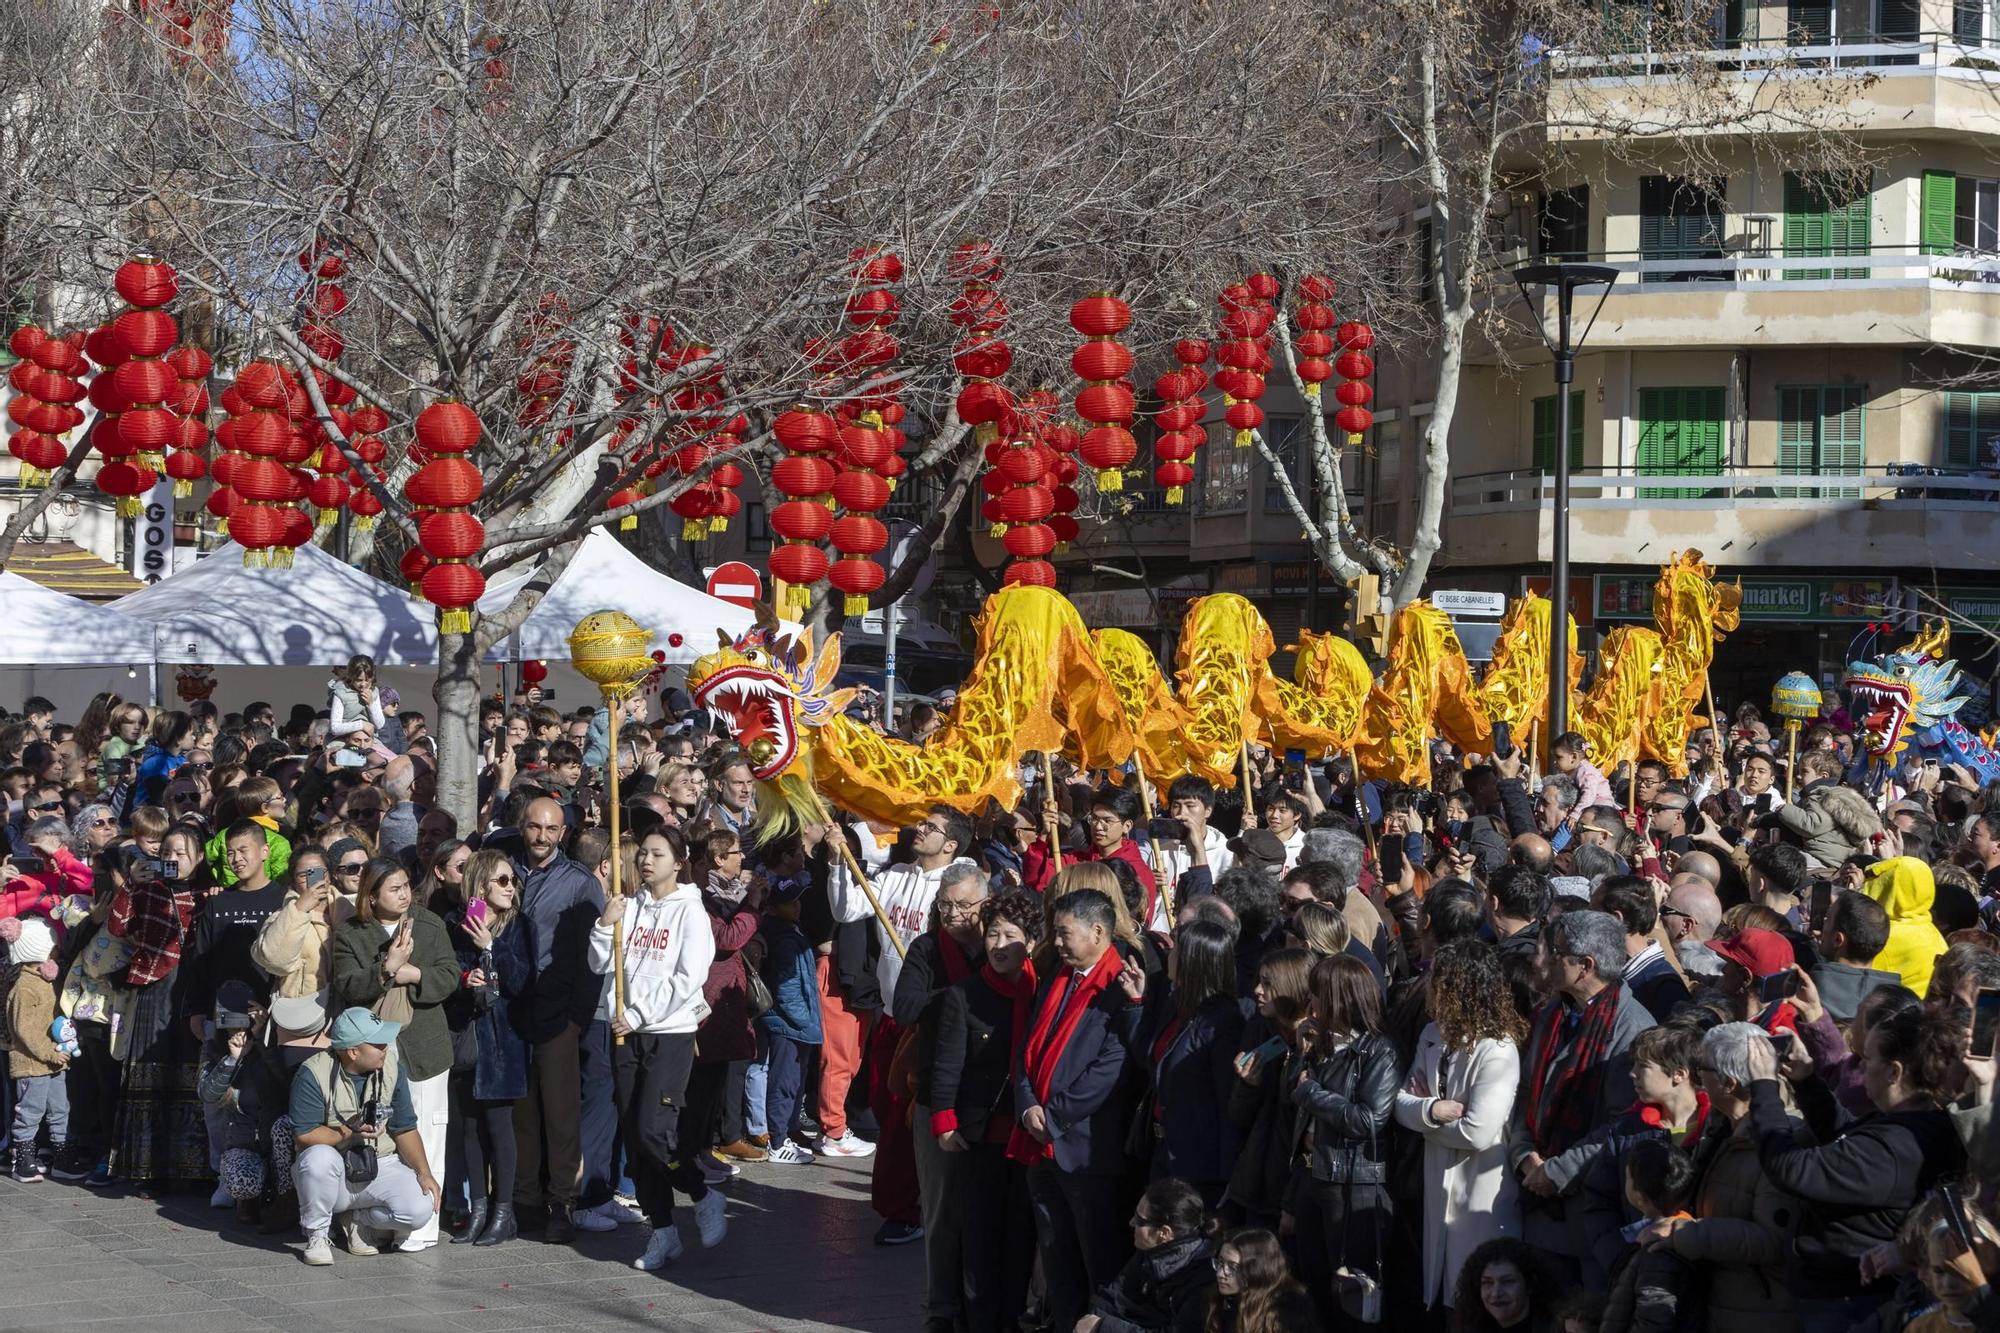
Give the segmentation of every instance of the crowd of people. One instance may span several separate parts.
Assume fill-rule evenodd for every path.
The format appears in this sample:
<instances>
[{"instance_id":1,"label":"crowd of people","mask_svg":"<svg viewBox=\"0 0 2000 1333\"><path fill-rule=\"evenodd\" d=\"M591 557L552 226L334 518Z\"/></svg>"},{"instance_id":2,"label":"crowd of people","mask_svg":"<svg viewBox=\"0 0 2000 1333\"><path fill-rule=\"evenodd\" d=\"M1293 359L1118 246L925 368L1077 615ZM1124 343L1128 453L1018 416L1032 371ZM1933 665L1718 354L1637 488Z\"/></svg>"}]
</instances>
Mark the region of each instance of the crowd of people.
<instances>
[{"instance_id":1,"label":"crowd of people","mask_svg":"<svg viewBox=\"0 0 2000 1333\"><path fill-rule=\"evenodd\" d=\"M485 704L476 828L435 804L435 741L358 658L312 703L156 710L101 695L71 724L40 698L0 722L0 785L8 802L0 888L8 1172L23 1185L203 1191L246 1224L299 1239L306 1264L449 1244L564 1243L631 1224L635 1267L658 1271L725 1238L732 1178L867 1158L879 1245L920 1245L930 1330L1257 1333L1366 1326L1566 1333L2000 1329L1991 1111L2000 1028L2000 788L1914 757L1883 773L1835 726L1807 731L1787 786L1784 751L1753 706L1692 740L1680 778L1654 759L1602 773L1575 734L1555 737L1544 776L1517 750L1462 756L1439 744L1425 786L1358 781L1348 762L1251 750L1247 790L1027 762L1022 802L968 814L941 804L911 826L760 827L750 766L705 714L634 699L613 753L604 710ZM603 779L617 765L623 836L612 841ZM936 729L927 704L897 722L914 744Z\"/></svg>"}]
</instances>

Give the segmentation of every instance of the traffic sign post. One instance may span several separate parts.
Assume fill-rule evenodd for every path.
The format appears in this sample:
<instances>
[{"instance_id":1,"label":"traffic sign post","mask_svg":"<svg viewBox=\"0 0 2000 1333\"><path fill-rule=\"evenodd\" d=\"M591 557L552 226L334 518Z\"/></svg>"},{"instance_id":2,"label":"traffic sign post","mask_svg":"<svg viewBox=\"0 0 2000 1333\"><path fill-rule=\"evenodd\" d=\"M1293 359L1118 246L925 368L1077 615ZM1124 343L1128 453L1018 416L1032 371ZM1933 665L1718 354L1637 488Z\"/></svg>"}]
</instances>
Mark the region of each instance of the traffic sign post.
<instances>
[{"instance_id":1,"label":"traffic sign post","mask_svg":"<svg viewBox=\"0 0 2000 1333\"><path fill-rule=\"evenodd\" d=\"M745 562L731 561L715 567L707 576L706 591L712 596L745 609L754 610L763 593L762 578L755 568Z\"/></svg>"}]
</instances>

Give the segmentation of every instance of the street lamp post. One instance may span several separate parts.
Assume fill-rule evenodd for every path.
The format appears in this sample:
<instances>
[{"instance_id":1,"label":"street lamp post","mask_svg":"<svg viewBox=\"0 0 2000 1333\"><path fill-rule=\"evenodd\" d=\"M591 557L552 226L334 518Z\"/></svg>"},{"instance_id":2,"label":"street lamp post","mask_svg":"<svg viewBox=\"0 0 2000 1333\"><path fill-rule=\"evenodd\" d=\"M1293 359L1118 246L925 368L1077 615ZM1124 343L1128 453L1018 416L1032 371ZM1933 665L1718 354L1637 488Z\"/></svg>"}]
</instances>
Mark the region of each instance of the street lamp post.
<instances>
[{"instance_id":1,"label":"street lamp post","mask_svg":"<svg viewBox=\"0 0 2000 1333\"><path fill-rule=\"evenodd\" d=\"M1619 272L1609 266L1559 263L1526 263L1510 271L1529 309L1534 327L1553 356L1557 406L1557 421L1554 451L1555 483L1553 497L1549 706L1546 754L1552 752L1554 739L1567 731L1570 474L1568 443L1575 354L1593 325ZM1572 336L1572 316L1576 289L1593 284L1606 288L1582 333ZM1558 315L1556 334L1552 340L1545 326L1540 297L1554 292Z\"/></svg>"}]
</instances>

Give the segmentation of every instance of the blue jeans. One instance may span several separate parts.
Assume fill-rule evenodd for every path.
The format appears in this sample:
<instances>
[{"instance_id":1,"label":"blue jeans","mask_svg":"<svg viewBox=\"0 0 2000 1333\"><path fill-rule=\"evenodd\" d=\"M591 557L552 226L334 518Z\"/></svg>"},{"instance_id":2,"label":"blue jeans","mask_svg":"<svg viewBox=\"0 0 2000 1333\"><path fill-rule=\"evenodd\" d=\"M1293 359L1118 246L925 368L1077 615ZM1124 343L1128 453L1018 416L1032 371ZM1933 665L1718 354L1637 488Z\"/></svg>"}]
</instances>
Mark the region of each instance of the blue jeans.
<instances>
[{"instance_id":1,"label":"blue jeans","mask_svg":"<svg viewBox=\"0 0 2000 1333\"><path fill-rule=\"evenodd\" d=\"M614 1142L619 1128L609 1024L599 1018L580 1030L578 1058L581 1085L579 1137L584 1172L576 1206L591 1209L607 1202L612 1198Z\"/></svg>"},{"instance_id":2,"label":"blue jeans","mask_svg":"<svg viewBox=\"0 0 2000 1333\"><path fill-rule=\"evenodd\" d=\"M768 1133L767 1112L768 1079L770 1055L770 1042L766 1034L760 1028L755 1033L759 1049L758 1057L749 1064L745 1076L745 1126L747 1134L754 1136Z\"/></svg>"},{"instance_id":3,"label":"blue jeans","mask_svg":"<svg viewBox=\"0 0 2000 1333\"><path fill-rule=\"evenodd\" d=\"M788 1138L796 1130L802 1105L803 1075L810 1053L809 1045L779 1035L767 1033L769 1052L765 1108L767 1129L774 1147Z\"/></svg>"}]
</instances>

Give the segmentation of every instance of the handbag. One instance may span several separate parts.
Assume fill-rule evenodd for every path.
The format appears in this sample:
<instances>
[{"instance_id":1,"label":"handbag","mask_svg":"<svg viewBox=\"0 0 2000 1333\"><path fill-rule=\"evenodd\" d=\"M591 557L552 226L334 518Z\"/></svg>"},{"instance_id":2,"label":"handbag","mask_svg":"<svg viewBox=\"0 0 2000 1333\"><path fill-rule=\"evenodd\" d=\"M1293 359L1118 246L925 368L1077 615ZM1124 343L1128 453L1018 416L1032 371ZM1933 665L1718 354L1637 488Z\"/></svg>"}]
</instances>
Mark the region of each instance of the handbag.
<instances>
[{"instance_id":1,"label":"handbag","mask_svg":"<svg viewBox=\"0 0 2000 1333\"><path fill-rule=\"evenodd\" d=\"M774 1006L774 999L760 972L746 965L744 969L746 980L746 992L750 1015L754 1019L770 1011Z\"/></svg>"},{"instance_id":2,"label":"handbag","mask_svg":"<svg viewBox=\"0 0 2000 1333\"><path fill-rule=\"evenodd\" d=\"M376 1018L406 1027L414 1017L413 1003L410 998L410 987L406 985L395 985L388 988L384 993L371 1007L370 1011Z\"/></svg>"},{"instance_id":3,"label":"handbag","mask_svg":"<svg viewBox=\"0 0 2000 1333\"><path fill-rule=\"evenodd\" d=\"M1373 1272L1352 1270L1346 1262L1344 1226L1342 1262L1333 1274L1332 1285L1344 1315L1351 1322L1366 1325L1380 1324L1383 1320L1383 1296L1381 1282L1384 1260L1383 1207L1370 1209L1374 1217L1375 1265ZM1354 1171L1350 1170L1343 1188L1347 1195L1347 1214L1351 1216ZM1371 1121L1370 1132L1370 1156L1379 1159L1376 1132Z\"/></svg>"}]
</instances>

